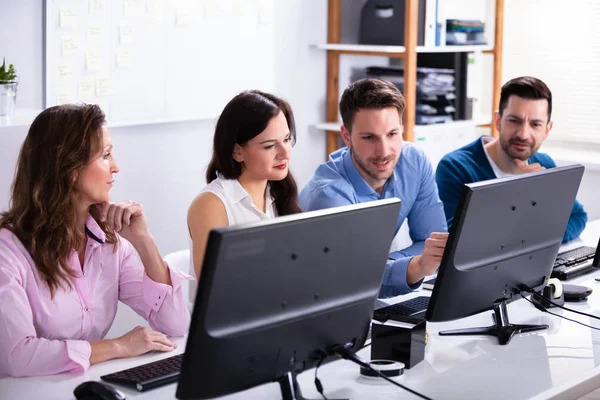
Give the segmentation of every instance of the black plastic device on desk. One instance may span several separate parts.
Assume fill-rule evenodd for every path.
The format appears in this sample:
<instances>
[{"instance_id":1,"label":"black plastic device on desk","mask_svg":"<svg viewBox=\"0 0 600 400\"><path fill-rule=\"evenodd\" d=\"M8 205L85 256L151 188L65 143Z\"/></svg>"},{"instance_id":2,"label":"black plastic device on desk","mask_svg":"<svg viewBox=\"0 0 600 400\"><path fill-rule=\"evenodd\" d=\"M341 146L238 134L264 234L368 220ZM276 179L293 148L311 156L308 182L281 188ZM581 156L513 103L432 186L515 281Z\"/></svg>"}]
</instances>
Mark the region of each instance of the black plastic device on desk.
<instances>
[{"instance_id":1,"label":"black plastic device on desk","mask_svg":"<svg viewBox=\"0 0 600 400\"><path fill-rule=\"evenodd\" d=\"M552 276L562 280L567 280L580 275L591 272L595 269L600 267L600 239L597 247L583 246L567 251L558 254L555 261Z\"/></svg>"}]
</instances>

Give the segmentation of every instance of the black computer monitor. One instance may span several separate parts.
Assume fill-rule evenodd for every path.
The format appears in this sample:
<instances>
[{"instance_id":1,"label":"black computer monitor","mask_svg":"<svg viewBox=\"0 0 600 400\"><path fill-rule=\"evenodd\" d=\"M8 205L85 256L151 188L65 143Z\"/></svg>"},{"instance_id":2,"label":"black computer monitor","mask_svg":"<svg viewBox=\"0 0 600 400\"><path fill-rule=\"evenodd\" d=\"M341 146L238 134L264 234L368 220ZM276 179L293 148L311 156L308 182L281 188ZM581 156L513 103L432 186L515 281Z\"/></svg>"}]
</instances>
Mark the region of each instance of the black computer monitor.
<instances>
[{"instance_id":1,"label":"black computer monitor","mask_svg":"<svg viewBox=\"0 0 600 400\"><path fill-rule=\"evenodd\" d=\"M254 224L216 229L210 233L176 395L180 399L205 399L228 394L273 381L279 381L284 399L300 398L295 374L314 366L322 357L322 352L342 344L354 351L360 350L366 339L400 208L400 199L387 199L282 217Z\"/></svg>"},{"instance_id":2,"label":"black computer monitor","mask_svg":"<svg viewBox=\"0 0 600 400\"><path fill-rule=\"evenodd\" d=\"M443 335L487 334L497 336L501 344L507 344L514 333L545 329L546 325L513 325L509 323L506 304L519 297L523 287L539 290L547 283L566 228L584 170L581 164L550 169L540 172L467 184L463 188L430 301L426 315L427 321L438 322L459 319L490 309L494 310L495 325L488 327L439 332Z\"/></svg>"}]
</instances>

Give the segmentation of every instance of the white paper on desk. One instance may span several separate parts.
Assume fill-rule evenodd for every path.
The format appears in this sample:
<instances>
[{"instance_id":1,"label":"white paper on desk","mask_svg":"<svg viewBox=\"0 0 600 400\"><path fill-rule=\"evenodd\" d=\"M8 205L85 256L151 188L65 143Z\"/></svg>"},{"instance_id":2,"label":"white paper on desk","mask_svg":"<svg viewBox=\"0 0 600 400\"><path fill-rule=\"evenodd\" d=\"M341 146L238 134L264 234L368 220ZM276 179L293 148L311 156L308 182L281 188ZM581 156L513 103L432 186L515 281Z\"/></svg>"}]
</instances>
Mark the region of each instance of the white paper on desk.
<instances>
[{"instance_id":1,"label":"white paper on desk","mask_svg":"<svg viewBox=\"0 0 600 400\"><path fill-rule=\"evenodd\" d=\"M74 97L69 89L59 89L58 91L57 89L56 100L56 104L58 105L65 104L69 104L74 102Z\"/></svg>"},{"instance_id":2,"label":"white paper on desk","mask_svg":"<svg viewBox=\"0 0 600 400\"><path fill-rule=\"evenodd\" d=\"M133 41L133 26L128 22L121 22L119 25L119 31L120 43L125 44L134 42Z\"/></svg>"},{"instance_id":3,"label":"white paper on desk","mask_svg":"<svg viewBox=\"0 0 600 400\"><path fill-rule=\"evenodd\" d=\"M98 22L90 22L89 24L88 22L87 35L87 39L89 43L101 43L103 39L104 33L104 28L102 24Z\"/></svg>"},{"instance_id":4,"label":"white paper on desk","mask_svg":"<svg viewBox=\"0 0 600 400\"><path fill-rule=\"evenodd\" d=\"M96 80L96 95L99 96L109 96L111 93L111 83L110 78L106 77L97 77Z\"/></svg>"},{"instance_id":5,"label":"white paper on desk","mask_svg":"<svg viewBox=\"0 0 600 400\"><path fill-rule=\"evenodd\" d=\"M94 97L95 93L95 78L91 77L80 78L78 88L79 94L79 98L82 100L89 101Z\"/></svg>"},{"instance_id":6,"label":"white paper on desk","mask_svg":"<svg viewBox=\"0 0 600 400\"><path fill-rule=\"evenodd\" d=\"M404 328L406 328L410 329L416 326L416 324L415 324L388 319L388 320L383 323L379 321L376 320L372 320L372 324L382 325L389 326Z\"/></svg>"},{"instance_id":7,"label":"white paper on desk","mask_svg":"<svg viewBox=\"0 0 600 400\"><path fill-rule=\"evenodd\" d=\"M138 17L143 15L144 11L144 5L143 1L139 0L124 0L124 15L127 17Z\"/></svg>"},{"instance_id":8,"label":"white paper on desk","mask_svg":"<svg viewBox=\"0 0 600 400\"><path fill-rule=\"evenodd\" d=\"M164 0L148 0L147 7L147 14L150 16L158 16L163 15L164 9Z\"/></svg>"},{"instance_id":9,"label":"white paper on desk","mask_svg":"<svg viewBox=\"0 0 600 400\"><path fill-rule=\"evenodd\" d=\"M102 56L99 52L93 51L89 51L86 55L86 70L90 72L97 72L101 70L102 70L103 62L104 61Z\"/></svg>"},{"instance_id":10,"label":"white paper on desk","mask_svg":"<svg viewBox=\"0 0 600 400\"><path fill-rule=\"evenodd\" d=\"M92 12L100 12L105 10L105 0L89 0L89 11Z\"/></svg>"},{"instance_id":11,"label":"white paper on desk","mask_svg":"<svg viewBox=\"0 0 600 400\"><path fill-rule=\"evenodd\" d=\"M63 35L61 38L61 42L62 56L69 56L74 54L77 52L78 46L75 38L71 35Z\"/></svg>"},{"instance_id":12,"label":"white paper on desk","mask_svg":"<svg viewBox=\"0 0 600 400\"><path fill-rule=\"evenodd\" d=\"M133 64L133 60L132 55L130 50L126 49L118 49L116 53L116 67L120 69L128 69L132 68Z\"/></svg>"},{"instance_id":13,"label":"white paper on desk","mask_svg":"<svg viewBox=\"0 0 600 400\"><path fill-rule=\"evenodd\" d=\"M71 63L64 61L60 61L56 63L57 79L58 81L66 83L70 83L72 80L73 75L72 72L72 68Z\"/></svg>"},{"instance_id":14,"label":"white paper on desk","mask_svg":"<svg viewBox=\"0 0 600 400\"><path fill-rule=\"evenodd\" d=\"M59 12L59 26L62 28L71 28L75 27L76 23L76 13L74 8L70 6L61 6Z\"/></svg>"}]
</instances>

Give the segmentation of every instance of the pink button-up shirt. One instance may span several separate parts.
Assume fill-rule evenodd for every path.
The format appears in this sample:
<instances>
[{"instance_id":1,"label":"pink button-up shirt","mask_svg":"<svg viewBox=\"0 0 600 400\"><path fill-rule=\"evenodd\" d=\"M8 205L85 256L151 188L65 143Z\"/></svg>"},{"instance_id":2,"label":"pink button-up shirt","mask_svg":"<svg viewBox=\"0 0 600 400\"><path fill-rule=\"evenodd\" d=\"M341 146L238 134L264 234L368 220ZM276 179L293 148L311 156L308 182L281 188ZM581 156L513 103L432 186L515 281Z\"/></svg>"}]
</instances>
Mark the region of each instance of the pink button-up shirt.
<instances>
[{"instance_id":1,"label":"pink button-up shirt","mask_svg":"<svg viewBox=\"0 0 600 400\"><path fill-rule=\"evenodd\" d=\"M120 299L148 321L151 327L170 336L181 336L187 333L190 317L181 287L181 281L192 278L170 268L171 286L155 282L147 276L140 260L131 243L120 237L116 252L113 244L105 243L105 235L93 218L88 217L86 224L87 239L83 273L76 250L72 251L67 263L77 275L71 281L73 289L58 289L52 299L46 283L42 280L30 255L16 236L7 229L0 230L0 376L29 376L54 374L69 371L84 372L90 365L91 346L89 341L102 339L111 327Z\"/></svg>"}]
</instances>

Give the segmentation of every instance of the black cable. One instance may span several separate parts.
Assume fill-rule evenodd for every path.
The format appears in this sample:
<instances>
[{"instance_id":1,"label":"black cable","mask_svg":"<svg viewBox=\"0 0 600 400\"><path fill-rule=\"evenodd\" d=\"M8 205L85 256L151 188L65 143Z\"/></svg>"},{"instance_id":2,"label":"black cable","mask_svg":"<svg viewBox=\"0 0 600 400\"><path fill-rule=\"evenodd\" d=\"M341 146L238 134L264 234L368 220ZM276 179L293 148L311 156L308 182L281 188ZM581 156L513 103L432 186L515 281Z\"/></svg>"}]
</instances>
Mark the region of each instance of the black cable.
<instances>
[{"instance_id":1,"label":"black cable","mask_svg":"<svg viewBox=\"0 0 600 400\"><path fill-rule=\"evenodd\" d=\"M327 357L327 353L323 352L316 366L315 371L315 381L314 379L315 386L318 392L320 393L324 400L328 400L324 393L323 385L318 377L318 370L322 363L326 358Z\"/></svg>"},{"instance_id":2,"label":"black cable","mask_svg":"<svg viewBox=\"0 0 600 400\"><path fill-rule=\"evenodd\" d=\"M521 292L520 293L523 298L522 292L526 292L531 294L559 308L578 314L599 320L600 320L600 317L590 314L589 314L560 305L548 299L542 295L531 288L525 285L520 285L523 286L519 288Z\"/></svg>"},{"instance_id":3,"label":"black cable","mask_svg":"<svg viewBox=\"0 0 600 400\"><path fill-rule=\"evenodd\" d=\"M550 311L545 307L540 304L536 304L534 303L529 299L523 296L521 292L521 296L526 300L532 304L537 308L543 312L546 312L550 314L581 325L592 329L599 330L600 330L600 328L589 325L586 324L581 322Z\"/></svg>"},{"instance_id":4,"label":"black cable","mask_svg":"<svg viewBox=\"0 0 600 400\"><path fill-rule=\"evenodd\" d=\"M409 392L426 400L432 400L432 399L409 388L393 380L379 371L375 369L368 363L362 360L353 353L343 346L338 346L334 351L337 355L344 359L349 360L363 367L368 369L382 378L395 385Z\"/></svg>"}]
</instances>

